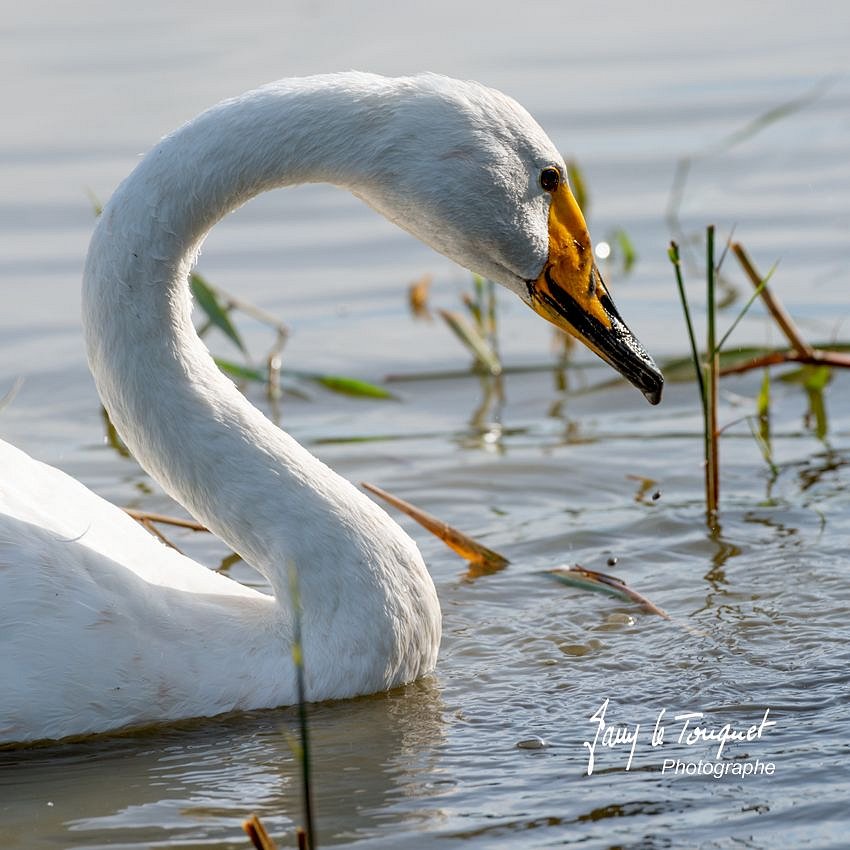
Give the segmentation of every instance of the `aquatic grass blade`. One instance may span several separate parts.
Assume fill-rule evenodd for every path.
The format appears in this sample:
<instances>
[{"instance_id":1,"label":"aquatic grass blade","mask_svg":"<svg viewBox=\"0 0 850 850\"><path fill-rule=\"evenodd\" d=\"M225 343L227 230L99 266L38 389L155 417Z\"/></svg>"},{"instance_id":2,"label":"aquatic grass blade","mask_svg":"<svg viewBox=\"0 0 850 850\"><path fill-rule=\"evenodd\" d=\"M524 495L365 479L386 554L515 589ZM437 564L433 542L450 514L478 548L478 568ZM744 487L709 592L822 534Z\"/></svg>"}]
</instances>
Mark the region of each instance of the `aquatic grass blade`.
<instances>
[{"instance_id":1,"label":"aquatic grass blade","mask_svg":"<svg viewBox=\"0 0 850 850\"><path fill-rule=\"evenodd\" d=\"M760 281L750 297L738 314L716 347L714 354L719 354L728 339L749 310L754 302L763 292L778 266L778 261L771 268L766 276Z\"/></svg>"},{"instance_id":2,"label":"aquatic grass blade","mask_svg":"<svg viewBox=\"0 0 850 850\"><path fill-rule=\"evenodd\" d=\"M106 443L122 457L127 458L131 457L130 451L118 433L108 414L106 408L101 405L100 410L101 418L105 428Z\"/></svg>"},{"instance_id":3,"label":"aquatic grass blade","mask_svg":"<svg viewBox=\"0 0 850 850\"><path fill-rule=\"evenodd\" d=\"M385 388L364 380L340 375L307 372L294 370L287 370L280 373L281 378L293 377L318 384L336 393L357 397L390 400L398 400L397 396ZM265 384L269 384L270 372L268 368L246 366L221 358L214 358L217 367L234 379ZM306 394L287 383L286 391L307 399Z\"/></svg>"},{"instance_id":4,"label":"aquatic grass blade","mask_svg":"<svg viewBox=\"0 0 850 850\"><path fill-rule=\"evenodd\" d=\"M718 465L718 453L717 404L719 372L719 351L716 342L716 269L714 259L714 226L709 226L707 230L706 259L707 311L706 349L710 354L704 364L700 358L681 270L681 260L678 244L671 240L668 255L673 266L690 342L693 363L697 378L703 414L703 432L707 521L712 528L716 523L719 484Z\"/></svg>"},{"instance_id":5,"label":"aquatic grass blade","mask_svg":"<svg viewBox=\"0 0 850 850\"><path fill-rule=\"evenodd\" d=\"M768 369L765 369L763 374L762 383L756 401L756 409L758 420L758 435L762 445L766 449L765 458L773 468L772 455L772 450L770 438L770 373Z\"/></svg>"},{"instance_id":6,"label":"aquatic grass blade","mask_svg":"<svg viewBox=\"0 0 850 850\"><path fill-rule=\"evenodd\" d=\"M337 393L355 397L389 400L398 400L398 397L384 387L359 379L339 375L327 374L310 374L294 372L290 374L299 376L319 384L327 389Z\"/></svg>"},{"instance_id":7,"label":"aquatic grass blade","mask_svg":"<svg viewBox=\"0 0 850 850\"><path fill-rule=\"evenodd\" d=\"M814 418L815 424L814 432L818 440L824 441L828 432L828 422L824 397L824 392L820 389L812 389L806 386L806 391L809 402L809 415Z\"/></svg>"},{"instance_id":8,"label":"aquatic grass blade","mask_svg":"<svg viewBox=\"0 0 850 850\"><path fill-rule=\"evenodd\" d=\"M585 218L589 216L590 199L583 173L576 160L569 160L566 164L568 181L574 197Z\"/></svg>"},{"instance_id":9,"label":"aquatic grass blade","mask_svg":"<svg viewBox=\"0 0 850 850\"><path fill-rule=\"evenodd\" d=\"M502 373L502 365L496 353L486 339L462 316L456 312L440 309L439 314L456 336L473 355L477 364L494 376Z\"/></svg>"},{"instance_id":10,"label":"aquatic grass blade","mask_svg":"<svg viewBox=\"0 0 850 850\"><path fill-rule=\"evenodd\" d=\"M764 284L760 284L761 276L741 244L737 243L732 248L741 266L753 285L757 287L767 308L775 322L794 350L802 356L812 355L813 347L806 343L790 316L781 304L766 286L767 279L771 276L773 269L764 280Z\"/></svg>"},{"instance_id":11,"label":"aquatic grass blade","mask_svg":"<svg viewBox=\"0 0 850 850\"><path fill-rule=\"evenodd\" d=\"M500 364L501 360L499 352L498 338L497 297L497 288L495 283L488 278L486 282L487 299L486 300L486 335L491 348Z\"/></svg>"},{"instance_id":12,"label":"aquatic grass blade","mask_svg":"<svg viewBox=\"0 0 850 850\"><path fill-rule=\"evenodd\" d=\"M624 229L618 228L611 235L610 240L616 244L617 254L620 258L621 271L625 275L630 273L637 261L637 252L631 239Z\"/></svg>"},{"instance_id":13,"label":"aquatic grass blade","mask_svg":"<svg viewBox=\"0 0 850 850\"><path fill-rule=\"evenodd\" d=\"M828 432L828 420L824 396L824 390L831 380L832 374L831 367L824 365L816 366L807 364L798 369L780 376L782 382L798 384L802 386L806 394L809 405L808 415L809 420L814 420L814 431L817 438L823 442Z\"/></svg>"},{"instance_id":14,"label":"aquatic grass blade","mask_svg":"<svg viewBox=\"0 0 850 850\"><path fill-rule=\"evenodd\" d=\"M483 318L481 314L479 305L472 296L467 293L463 293L461 297L462 302L469 312L476 328L477 332L483 335Z\"/></svg>"},{"instance_id":15,"label":"aquatic grass blade","mask_svg":"<svg viewBox=\"0 0 850 850\"><path fill-rule=\"evenodd\" d=\"M205 279L197 273L192 273L190 277L190 287L194 297L212 325L220 329L239 349L242 353L247 355L247 350L244 343L215 291Z\"/></svg>"},{"instance_id":16,"label":"aquatic grass blade","mask_svg":"<svg viewBox=\"0 0 850 850\"><path fill-rule=\"evenodd\" d=\"M688 301L681 270L681 260L678 246L675 241L671 241L668 255L674 267L677 285L686 325L691 351L691 358L698 386L704 418L706 414L705 393L701 364Z\"/></svg>"},{"instance_id":17,"label":"aquatic grass blade","mask_svg":"<svg viewBox=\"0 0 850 850\"><path fill-rule=\"evenodd\" d=\"M214 361L220 370L234 379L257 382L265 384L268 378L268 372L264 369L242 365L229 360L214 357Z\"/></svg>"},{"instance_id":18,"label":"aquatic grass blade","mask_svg":"<svg viewBox=\"0 0 850 850\"><path fill-rule=\"evenodd\" d=\"M819 366L805 365L797 369L779 376L779 380L786 383L799 384L807 389L816 390L823 390L827 386L831 379L831 370L829 366Z\"/></svg>"},{"instance_id":19,"label":"aquatic grass blade","mask_svg":"<svg viewBox=\"0 0 850 850\"><path fill-rule=\"evenodd\" d=\"M24 378L19 376L13 383L12 387L0 398L0 411L1 411L12 402L23 385L24 381Z\"/></svg>"}]
</instances>

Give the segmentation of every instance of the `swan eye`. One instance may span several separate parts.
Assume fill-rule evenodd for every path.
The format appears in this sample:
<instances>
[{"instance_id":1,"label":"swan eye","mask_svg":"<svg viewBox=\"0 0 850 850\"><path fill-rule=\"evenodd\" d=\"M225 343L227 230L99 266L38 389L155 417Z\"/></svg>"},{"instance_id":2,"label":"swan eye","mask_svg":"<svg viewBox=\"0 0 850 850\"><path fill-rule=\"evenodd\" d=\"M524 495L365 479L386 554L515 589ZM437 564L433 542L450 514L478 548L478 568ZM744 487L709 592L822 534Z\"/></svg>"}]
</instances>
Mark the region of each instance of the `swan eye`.
<instances>
[{"instance_id":1,"label":"swan eye","mask_svg":"<svg viewBox=\"0 0 850 850\"><path fill-rule=\"evenodd\" d=\"M543 169L540 175L540 186L546 191L551 193L558 189L561 182L561 174L558 168L551 166Z\"/></svg>"}]
</instances>

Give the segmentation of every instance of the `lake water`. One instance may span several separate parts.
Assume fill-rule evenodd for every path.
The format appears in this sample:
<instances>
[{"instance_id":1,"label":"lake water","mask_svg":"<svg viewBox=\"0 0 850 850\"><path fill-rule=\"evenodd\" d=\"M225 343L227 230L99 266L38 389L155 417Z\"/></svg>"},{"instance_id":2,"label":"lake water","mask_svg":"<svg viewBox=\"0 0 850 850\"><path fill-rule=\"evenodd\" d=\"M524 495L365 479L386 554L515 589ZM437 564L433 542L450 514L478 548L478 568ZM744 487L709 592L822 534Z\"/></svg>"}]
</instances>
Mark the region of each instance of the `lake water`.
<instances>
[{"instance_id":1,"label":"lake water","mask_svg":"<svg viewBox=\"0 0 850 850\"><path fill-rule=\"evenodd\" d=\"M712 535L703 523L700 412L693 383L670 383L659 409L622 384L587 393L612 374L581 352L564 393L549 370L507 376L502 408L478 412L484 390L474 375L392 383L398 403L348 399L313 388L312 400L284 399L283 424L308 447L352 480L371 480L453 523L512 559L508 570L472 581L455 556L406 520L432 571L444 611L444 643L435 675L391 694L313 707L310 716L320 842L375 847L846 848L850 786L848 537L850 530L850 379L836 373L827 392L828 434L820 440L806 421L807 402L799 386L774 383L772 426L776 476L766 466L747 425L762 376L723 380L722 489L721 532ZM0 30L4 114L0 136L0 396L22 376L24 385L0 415L0 436L64 469L121 506L177 511L135 463L106 446L97 398L84 361L78 315L80 270L93 219L88 192L104 200L142 152L176 125L217 100L278 77L353 67L392 74L427 69L482 80L519 98L584 171L592 195L588 221L597 241L624 227L640 257L629 277L608 270L621 313L658 360L686 354L687 343L666 251L670 233L665 217L677 160L696 154L679 215L686 235L714 222L724 240L732 227L764 270L780 259L773 286L810 340L846 339L850 330L850 12L844 3L716 4L430 3L427 11L403 4L363 3L47 3L8 5ZM282 846L294 846L293 828L301 819L298 767L289 746L295 714L286 709L181 724L133 735L0 754L0 848L246 847L240 820L257 811ZM408 316L405 286L425 273L434 276L432 303L455 309L470 277L338 190L312 186L262 197L223 222L207 242L200 267L210 280L284 318L293 332L284 356L292 368L341 372L380 382L385 375L467 370L469 357L444 327ZM704 712L703 726L749 728L768 710L772 722L755 741L726 745L724 765L773 764L773 775L672 775L663 760L713 761L716 745L678 743L679 713ZM501 346L507 366L550 364L552 339L541 321L506 293L500 298ZM670 623L616 600L556 584L542 571L574 562L616 573L672 614ZM627 748L596 752L593 776L587 774L594 715L608 698L607 721L641 727L630 770ZM734 344L780 343L758 306L736 331ZM213 567L227 554L213 539L175 534L177 544ZM798 100L800 107L727 149L722 142L777 106ZM253 352L272 344L266 330L250 320L240 324ZM698 268L690 277L697 321L703 317ZM664 746L651 747L651 733L663 709ZM544 750L515 746L535 735L550 743ZM238 563L230 574L256 584L251 570ZM747 285L729 260L729 276L746 292ZM224 340L210 340L219 353L233 356Z\"/></svg>"}]
</instances>

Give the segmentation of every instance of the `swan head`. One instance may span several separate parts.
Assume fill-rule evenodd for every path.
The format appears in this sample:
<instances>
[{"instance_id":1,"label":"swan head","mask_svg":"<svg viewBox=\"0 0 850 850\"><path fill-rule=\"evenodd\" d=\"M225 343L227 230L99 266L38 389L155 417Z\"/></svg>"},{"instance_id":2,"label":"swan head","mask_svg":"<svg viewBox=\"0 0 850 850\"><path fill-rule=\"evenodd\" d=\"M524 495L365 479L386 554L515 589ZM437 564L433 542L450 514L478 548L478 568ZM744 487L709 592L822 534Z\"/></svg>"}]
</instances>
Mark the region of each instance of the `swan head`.
<instances>
[{"instance_id":1,"label":"swan head","mask_svg":"<svg viewBox=\"0 0 850 850\"><path fill-rule=\"evenodd\" d=\"M586 223L570 189L563 157L529 113L507 95L480 85L428 74L397 80L383 93L384 104L372 133L372 173L352 191L391 220L458 263L512 290L539 315L580 340L643 392L653 405L660 400L664 376L620 317L596 265Z\"/></svg>"}]
</instances>

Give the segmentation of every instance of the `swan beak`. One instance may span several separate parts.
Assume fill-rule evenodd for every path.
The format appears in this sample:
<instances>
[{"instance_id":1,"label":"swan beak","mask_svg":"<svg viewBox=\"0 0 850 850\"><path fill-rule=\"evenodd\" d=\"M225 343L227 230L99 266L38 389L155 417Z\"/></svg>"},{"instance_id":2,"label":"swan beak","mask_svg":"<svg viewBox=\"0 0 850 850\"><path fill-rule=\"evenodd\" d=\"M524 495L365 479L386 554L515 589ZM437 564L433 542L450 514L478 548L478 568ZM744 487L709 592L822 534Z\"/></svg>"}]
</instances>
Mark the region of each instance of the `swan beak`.
<instances>
[{"instance_id":1,"label":"swan beak","mask_svg":"<svg viewBox=\"0 0 850 850\"><path fill-rule=\"evenodd\" d=\"M653 360L621 319L612 301L593 258L591 242L583 215L567 184L563 183L553 192L549 215L549 256L539 277L527 283L531 306L537 313L560 329L577 338L643 392L649 402L654 405L660 401L664 377Z\"/></svg>"}]
</instances>

